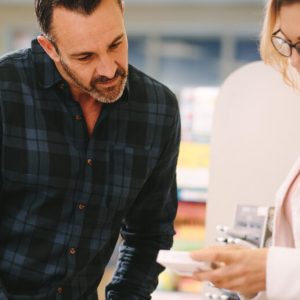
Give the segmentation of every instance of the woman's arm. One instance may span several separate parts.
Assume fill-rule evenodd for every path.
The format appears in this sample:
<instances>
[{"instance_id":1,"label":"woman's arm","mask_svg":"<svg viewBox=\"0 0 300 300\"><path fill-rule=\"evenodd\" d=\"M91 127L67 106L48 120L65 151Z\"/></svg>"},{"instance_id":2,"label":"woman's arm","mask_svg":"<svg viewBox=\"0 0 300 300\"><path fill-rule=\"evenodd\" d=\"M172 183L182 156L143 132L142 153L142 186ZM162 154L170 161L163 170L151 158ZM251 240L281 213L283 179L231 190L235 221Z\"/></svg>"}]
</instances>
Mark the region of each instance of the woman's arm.
<instances>
[{"instance_id":1,"label":"woman's arm","mask_svg":"<svg viewBox=\"0 0 300 300\"><path fill-rule=\"evenodd\" d=\"M257 249L250 249L233 246L216 246L193 252L191 255L193 259L213 262L217 266L214 270L206 272L198 272L194 274L195 278L201 281L208 281L214 284L218 288L226 289L238 292L245 295L251 295L266 290L266 270L268 250L267 248Z\"/></svg>"}]
</instances>

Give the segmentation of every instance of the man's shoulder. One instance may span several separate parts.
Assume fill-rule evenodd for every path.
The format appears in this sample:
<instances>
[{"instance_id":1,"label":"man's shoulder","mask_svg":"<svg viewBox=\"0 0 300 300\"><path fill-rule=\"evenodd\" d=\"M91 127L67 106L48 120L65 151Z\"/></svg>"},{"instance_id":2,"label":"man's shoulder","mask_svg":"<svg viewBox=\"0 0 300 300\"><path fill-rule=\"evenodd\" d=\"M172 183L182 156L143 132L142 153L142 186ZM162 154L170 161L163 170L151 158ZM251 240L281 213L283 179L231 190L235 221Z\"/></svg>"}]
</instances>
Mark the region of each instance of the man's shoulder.
<instances>
[{"instance_id":1,"label":"man's shoulder","mask_svg":"<svg viewBox=\"0 0 300 300\"><path fill-rule=\"evenodd\" d=\"M177 99L174 93L164 84L155 79L142 71L131 65L129 65L129 87L131 95L136 93L143 94L147 98L147 102L150 100L159 100L160 103L165 100L165 101L173 103L175 105L177 105Z\"/></svg>"},{"instance_id":2,"label":"man's shoulder","mask_svg":"<svg viewBox=\"0 0 300 300\"><path fill-rule=\"evenodd\" d=\"M29 55L30 57L30 49L22 49L10 53L4 54L4 55L0 57L0 81L2 78L2 80L11 78L15 78L16 74L25 72L29 68L30 62Z\"/></svg>"},{"instance_id":3,"label":"man's shoulder","mask_svg":"<svg viewBox=\"0 0 300 300\"><path fill-rule=\"evenodd\" d=\"M0 57L0 67L9 66L13 66L17 64L21 61L27 61L29 57L31 50L30 48L24 48L26 49L15 50L17 51L7 53L1 56Z\"/></svg>"}]
</instances>

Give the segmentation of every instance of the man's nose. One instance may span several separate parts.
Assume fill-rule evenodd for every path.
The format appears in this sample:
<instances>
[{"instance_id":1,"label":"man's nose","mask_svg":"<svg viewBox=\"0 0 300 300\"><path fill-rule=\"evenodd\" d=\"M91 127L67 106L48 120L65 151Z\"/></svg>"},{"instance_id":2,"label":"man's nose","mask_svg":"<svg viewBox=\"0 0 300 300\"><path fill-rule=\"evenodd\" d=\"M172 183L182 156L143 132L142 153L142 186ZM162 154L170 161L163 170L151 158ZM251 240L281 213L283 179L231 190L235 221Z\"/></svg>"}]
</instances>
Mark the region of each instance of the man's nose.
<instances>
[{"instance_id":1,"label":"man's nose","mask_svg":"<svg viewBox=\"0 0 300 300\"><path fill-rule=\"evenodd\" d=\"M108 55L105 55L100 57L98 62L97 64L97 68L96 70L98 75L107 77L108 78L113 78L115 75L117 69L117 65L115 61Z\"/></svg>"}]
</instances>

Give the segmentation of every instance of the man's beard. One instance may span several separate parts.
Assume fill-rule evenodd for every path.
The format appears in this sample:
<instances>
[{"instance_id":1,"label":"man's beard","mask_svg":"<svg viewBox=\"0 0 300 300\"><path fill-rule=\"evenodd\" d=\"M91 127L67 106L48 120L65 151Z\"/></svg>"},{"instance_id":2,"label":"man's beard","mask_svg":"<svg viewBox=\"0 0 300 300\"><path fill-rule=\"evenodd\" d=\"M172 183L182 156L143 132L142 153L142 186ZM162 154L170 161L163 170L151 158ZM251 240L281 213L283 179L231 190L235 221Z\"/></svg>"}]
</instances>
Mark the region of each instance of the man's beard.
<instances>
[{"instance_id":1,"label":"man's beard","mask_svg":"<svg viewBox=\"0 0 300 300\"><path fill-rule=\"evenodd\" d=\"M86 87L81 81L78 77L63 60L64 59L60 58L60 63L64 70L70 78L74 81L78 88L87 93L96 100L102 103L113 103L117 101L122 95L124 91L126 84L128 75L125 69L118 67L113 78L109 78L105 76L97 76L92 78L90 83L90 87ZM97 83L105 83L107 81L118 78L114 86L106 87L97 87Z\"/></svg>"}]
</instances>

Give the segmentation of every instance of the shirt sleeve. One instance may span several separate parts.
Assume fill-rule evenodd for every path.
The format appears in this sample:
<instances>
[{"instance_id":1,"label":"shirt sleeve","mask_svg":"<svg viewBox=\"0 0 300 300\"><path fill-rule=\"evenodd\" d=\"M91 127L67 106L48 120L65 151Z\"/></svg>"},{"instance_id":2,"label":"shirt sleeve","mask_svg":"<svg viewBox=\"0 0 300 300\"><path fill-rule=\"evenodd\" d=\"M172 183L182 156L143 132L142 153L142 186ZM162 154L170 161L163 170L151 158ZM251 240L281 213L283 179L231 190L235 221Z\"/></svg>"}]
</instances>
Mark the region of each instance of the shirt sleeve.
<instances>
[{"instance_id":1,"label":"shirt sleeve","mask_svg":"<svg viewBox=\"0 0 300 300\"><path fill-rule=\"evenodd\" d=\"M2 96L1 87L0 88L0 171L2 168L2 164L1 166L2 158L2 154L1 150L2 148L2 142L3 138L2 136L3 132L2 128L3 130L2 119L2 112L1 108L2 98L1 100ZM0 192L1 194L2 184L2 175L1 173L3 172L0 172Z\"/></svg>"},{"instance_id":2,"label":"shirt sleeve","mask_svg":"<svg viewBox=\"0 0 300 300\"><path fill-rule=\"evenodd\" d=\"M299 249L291 248L275 247L271 247L268 255L267 264L267 287L266 291L268 300L279 300L283 299L288 300L300 299L299 271L300 269L300 253Z\"/></svg>"},{"instance_id":3,"label":"shirt sleeve","mask_svg":"<svg viewBox=\"0 0 300 300\"><path fill-rule=\"evenodd\" d=\"M127 215L121 232L124 242L120 249L120 254L117 269L111 282L106 289L106 296L108 300L142 300L151 298L151 294L155 289L158 283L158 275L164 268L155 262L159 249L167 249L171 248L173 241L174 229L173 225L177 209L176 167L179 149L180 137L180 120L177 99L176 102L176 111L170 132L168 126L168 137L167 141L156 166L139 194L138 198L130 209Z\"/></svg>"},{"instance_id":4,"label":"shirt sleeve","mask_svg":"<svg viewBox=\"0 0 300 300\"><path fill-rule=\"evenodd\" d=\"M270 247L268 255L267 264L267 270L266 291L258 293L256 297L252 298L241 296L240 297L241 300L279 300L285 299L286 300L291 300L300 299L299 273L300 267L300 251L294 248L274 247Z\"/></svg>"},{"instance_id":5,"label":"shirt sleeve","mask_svg":"<svg viewBox=\"0 0 300 300\"><path fill-rule=\"evenodd\" d=\"M3 183L2 174L2 163L1 165L2 159L2 143L3 138L2 136L3 134L2 125L3 127L2 123L1 106L0 107L0 195L2 192L2 181ZM0 92L0 102L1 100L1 90Z\"/></svg>"},{"instance_id":6,"label":"shirt sleeve","mask_svg":"<svg viewBox=\"0 0 300 300\"><path fill-rule=\"evenodd\" d=\"M0 170L1 168L1 163L2 159L1 158L2 140L2 120L1 103L1 89L0 91ZM1 279L0 280L0 299L6 300L8 299L6 293L6 291L2 283ZM2 176L0 171L0 196L2 192ZM1 274L0 277L1 278Z\"/></svg>"}]
</instances>

